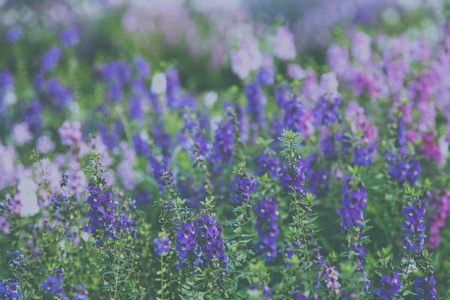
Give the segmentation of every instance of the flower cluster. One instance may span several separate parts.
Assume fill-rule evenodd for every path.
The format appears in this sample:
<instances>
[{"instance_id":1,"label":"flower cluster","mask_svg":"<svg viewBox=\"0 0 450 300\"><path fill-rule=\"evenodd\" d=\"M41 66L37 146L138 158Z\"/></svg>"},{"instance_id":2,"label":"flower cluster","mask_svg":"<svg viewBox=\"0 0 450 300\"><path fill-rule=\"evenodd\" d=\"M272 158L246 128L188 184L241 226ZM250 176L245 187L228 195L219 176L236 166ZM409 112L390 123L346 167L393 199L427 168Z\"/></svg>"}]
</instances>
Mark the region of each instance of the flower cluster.
<instances>
[{"instance_id":1,"label":"flower cluster","mask_svg":"<svg viewBox=\"0 0 450 300\"><path fill-rule=\"evenodd\" d=\"M211 142L205 139L203 130L201 130L200 123L198 119L194 116L190 115L186 113L183 117L184 121L185 129L186 133L188 133L191 139L190 149L192 153L192 155L196 162L201 162L210 158L211 154L212 146Z\"/></svg>"},{"instance_id":2,"label":"flower cluster","mask_svg":"<svg viewBox=\"0 0 450 300\"><path fill-rule=\"evenodd\" d=\"M257 253L263 253L265 261L269 261L277 256L277 248L276 239L279 234L278 224L276 222L279 216L278 207L275 196L269 196L265 202L262 198L258 198L259 202L254 208L257 213L257 215L255 227L259 235L260 241L255 245Z\"/></svg>"},{"instance_id":3,"label":"flower cluster","mask_svg":"<svg viewBox=\"0 0 450 300\"><path fill-rule=\"evenodd\" d=\"M380 298L378 299L395 299L395 297L400 290L402 286L402 284L399 278L399 274L397 269L396 269L393 276L392 277L390 276L384 275L380 281L381 287L379 290L375 290L372 292Z\"/></svg>"},{"instance_id":4,"label":"flower cluster","mask_svg":"<svg viewBox=\"0 0 450 300\"><path fill-rule=\"evenodd\" d=\"M324 265L325 272L324 276L325 280L324 281L327 288L330 292L332 294L339 295L340 293L340 289L341 285L339 282L339 272L335 269L325 264Z\"/></svg>"},{"instance_id":5,"label":"flower cluster","mask_svg":"<svg viewBox=\"0 0 450 300\"><path fill-rule=\"evenodd\" d=\"M163 237L159 238L156 238L153 240L154 246L155 251L157 255L161 255L169 252L171 248L171 244L169 238L167 237Z\"/></svg>"},{"instance_id":6,"label":"flower cluster","mask_svg":"<svg viewBox=\"0 0 450 300\"><path fill-rule=\"evenodd\" d=\"M235 130L234 126L233 115L228 111L226 118L219 123L217 129L215 133L214 154L214 158L222 162L226 165L230 165L233 158L235 152L234 148L235 138Z\"/></svg>"},{"instance_id":7,"label":"flower cluster","mask_svg":"<svg viewBox=\"0 0 450 300\"><path fill-rule=\"evenodd\" d=\"M390 154L387 155L387 160L389 165L388 170L390 180L402 181L408 181L414 184L418 179L421 172L421 167L419 162L415 159L410 161L402 160L400 156L396 154L391 150Z\"/></svg>"},{"instance_id":8,"label":"flower cluster","mask_svg":"<svg viewBox=\"0 0 450 300\"><path fill-rule=\"evenodd\" d=\"M279 163L279 158L273 153L272 149L268 148L264 152L259 158L258 160L259 170L260 175L264 175L266 173L272 178L276 178L279 174L280 170Z\"/></svg>"},{"instance_id":9,"label":"flower cluster","mask_svg":"<svg viewBox=\"0 0 450 300\"><path fill-rule=\"evenodd\" d=\"M264 128L265 116L265 106L267 102L267 99L262 90L260 86L254 83L248 83L245 88L245 93L248 100L248 104L247 109L249 114L252 118L252 124L253 129Z\"/></svg>"},{"instance_id":10,"label":"flower cluster","mask_svg":"<svg viewBox=\"0 0 450 300\"><path fill-rule=\"evenodd\" d=\"M315 121L316 125L323 125L328 126L337 122L341 121L342 117L338 110L340 102L340 98L328 99L324 97L317 102L313 111Z\"/></svg>"},{"instance_id":11,"label":"flower cluster","mask_svg":"<svg viewBox=\"0 0 450 300\"><path fill-rule=\"evenodd\" d=\"M359 227L363 225L364 216L363 211L367 204L366 197L366 192L364 182L360 181L355 181L354 175L348 175L344 177L345 186L342 190L344 194L342 201L343 206L340 211L341 217L342 217L341 224L341 231L344 232L346 228L348 229L357 226Z\"/></svg>"},{"instance_id":12,"label":"flower cluster","mask_svg":"<svg viewBox=\"0 0 450 300\"><path fill-rule=\"evenodd\" d=\"M402 214L406 215L406 219L402 227L403 232L405 236L403 240L403 246L406 252L410 252L419 253L422 251L425 238L426 238L425 231L425 227L423 222L424 214L425 216L426 204L418 199L416 199L412 205L407 202L402 210Z\"/></svg>"},{"instance_id":13,"label":"flower cluster","mask_svg":"<svg viewBox=\"0 0 450 300\"><path fill-rule=\"evenodd\" d=\"M109 63L102 65L98 68L98 73L107 86L107 98L112 101L119 102L123 100L123 96L125 85L131 80L132 74L130 66L126 62L115 60Z\"/></svg>"},{"instance_id":14,"label":"flower cluster","mask_svg":"<svg viewBox=\"0 0 450 300\"><path fill-rule=\"evenodd\" d=\"M239 203L251 203L252 198L251 197L251 193L254 193L255 191L256 186L254 177L252 175L248 175L244 169L240 168L236 171L235 182L237 186L237 190L236 193L234 197L235 201Z\"/></svg>"},{"instance_id":15,"label":"flower cluster","mask_svg":"<svg viewBox=\"0 0 450 300\"><path fill-rule=\"evenodd\" d=\"M3 281L0 281L0 299L10 300L21 299L23 295L19 292L20 288L19 281L17 280L12 280L11 278Z\"/></svg>"},{"instance_id":16,"label":"flower cluster","mask_svg":"<svg viewBox=\"0 0 450 300\"><path fill-rule=\"evenodd\" d=\"M27 264L23 262L24 256L22 252L18 250L15 251L11 253L8 252L10 259L8 263L9 266L14 270L20 273L23 273L27 268Z\"/></svg>"},{"instance_id":17,"label":"flower cluster","mask_svg":"<svg viewBox=\"0 0 450 300\"><path fill-rule=\"evenodd\" d=\"M413 299L421 299L432 300L437 299L437 296L435 286L436 282L432 271L428 271L430 272L424 276L419 276L413 284L412 291L417 295L414 295Z\"/></svg>"},{"instance_id":18,"label":"flower cluster","mask_svg":"<svg viewBox=\"0 0 450 300\"><path fill-rule=\"evenodd\" d=\"M298 199L302 198L305 194L304 181L305 183L305 171L306 167L304 163L304 160L298 157L298 159L290 159L286 157L284 161L284 165L281 168L281 174L280 178L281 186L289 193L294 193L296 198Z\"/></svg>"},{"instance_id":19,"label":"flower cluster","mask_svg":"<svg viewBox=\"0 0 450 300\"><path fill-rule=\"evenodd\" d=\"M228 256L224 255L225 247L222 237L222 226L216 223L216 218L205 214L203 217L199 217L196 221L192 220L188 221L184 224L182 223L174 224L177 231L176 239L177 241L176 249L179 253L178 267L198 266L215 265L216 263L220 263L225 271L228 271Z\"/></svg>"},{"instance_id":20,"label":"flower cluster","mask_svg":"<svg viewBox=\"0 0 450 300\"><path fill-rule=\"evenodd\" d=\"M43 281L40 283L41 287L41 289L44 293L53 295L55 297L63 297L63 287L62 285L65 280L64 279L62 274L64 273L64 269L60 268L57 268L53 270L52 275L47 276L47 281Z\"/></svg>"},{"instance_id":21,"label":"flower cluster","mask_svg":"<svg viewBox=\"0 0 450 300\"><path fill-rule=\"evenodd\" d=\"M73 294L72 299L75 300L89 300L87 293L83 284L79 284L81 285L75 285L73 288Z\"/></svg>"},{"instance_id":22,"label":"flower cluster","mask_svg":"<svg viewBox=\"0 0 450 300\"><path fill-rule=\"evenodd\" d=\"M440 243L441 239L439 233L441 228L445 227L445 221L449 213L450 205L450 192L447 190L441 192L437 190L433 195L431 192L427 192L430 202L430 207L432 211L427 218L427 227L429 228L430 234L427 241L431 249L436 249Z\"/></svg>"}]
</instances>

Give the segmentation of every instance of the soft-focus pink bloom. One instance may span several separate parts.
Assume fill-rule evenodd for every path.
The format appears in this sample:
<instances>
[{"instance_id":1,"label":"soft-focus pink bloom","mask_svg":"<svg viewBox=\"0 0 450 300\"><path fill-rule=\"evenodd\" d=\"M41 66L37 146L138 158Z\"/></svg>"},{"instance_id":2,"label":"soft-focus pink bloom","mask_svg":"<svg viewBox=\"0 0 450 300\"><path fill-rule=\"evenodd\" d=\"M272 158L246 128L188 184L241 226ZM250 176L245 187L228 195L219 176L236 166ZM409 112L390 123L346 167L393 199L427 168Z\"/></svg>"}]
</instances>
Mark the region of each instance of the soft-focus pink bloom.
<instances>
[{"instance_id":1,"label":"soft-focus pink bloom","mask_svg":"<svg viewBox=\"0 0 450 300\"><path fill-rule=\"evenodd\" d=\"M41 153L42 154L46 154L50 152L55 149L55 145L53 142L49 137L45 136L42 136L38 138L36 147L37 151Z\"/></svg>"},{"instance_id":2,"label":"soft-focus pink bloom","mask_svg":"<svg viewBox=\"0 0 450 300\"><path fill-rule=\"evenodd\" d=\"M27 123L23 122L24 123L17 124L13 126L12 131L13 138L16 145L21 146L25 144L30 142L32 139L32 135L30 131Z\"/></svg>"},{"instance_id":3,"label":"soft-focus pink bloom","mask_svg":"<svg viewBox=\"0 0 450 300\"><path fill-rule=\"evenodd\" d=\"M277 29L275 36L274 43L274 52L277 57L283 60L293 60L296 56L296 49L294 41L294 37L287 27L282 26Z\"/></svg>"},{"instance_id":4,"label":"soft-focus pink bloom","mask_svg":"<svg viewBox=\"0 0 450 300\"><path fill-rule=\"evenodd\" d=\"M372 52L371 51L371 37L365 33L360 31L354 34L352 38L352 44L351 51L354 58L361 63L366 63L370 61L371 59Z\"/></svg>"},{"instance_id":5,"label":"soft-focus pink bloom","mask_svg":"<svg viewBox=\"0 0 450 300\"><path fill-rule=\"evenodd\" d=\"M310 138L314 133L315 128L314 125L314 117L311 111L307 110L309 111L305 111L301 119L301 129L302 135L306 138Z\"/></svg>"},{"instance_id":6,"label":"soft-focus pink bloom","mask_svg":"<svg viewBox=\"0 0 450 300\"><path fill-rule=\"evenodd\" d=\"M319 88L315 71L309 68L306 72L306 78L303 83L302 92L302 97L306 100L310 100L314 101L318 100Z\"/></svg>"},{"instance_id":7,"label":"soft-focus pink bloom","mask_svg":"<svg viewBox=\"0 0 450 300\"><path fill-rule=\"evenodd\" d=\"M2 230L5 234L9 234L10 232L10 225L6 217L1 216L0 219L0 230Z\"/></svg>"},{"instance_id":8,"label":"soft-focus pink bloom","mask_svg":"<svg viewBox=\"0 0 450 300\"><path fill-rule=\"evenodd\" d=\"M322 74L321 78L320 87L320 95L328 95L333 98L337 97L339 96L338 89L339 84L336 77L335 73L331 72L327 73Z\"/></svg>"},{"instance_id":9,"label":"soft-focus pink bloom","mask_svg":"<svg viewBox=\"0 0 450 300\"><path fill-rule=\"evenodd\" d=\"M62 125L58 130L58 131L60 135L62 144L72 146L74 146L78 144L82 141L81 124L81 123L77 121L70 123L69 121L65 121Z\"/></svg>"},{"instance_id":10,"label":"soft-focus pink bloom","mask_svg":"<svg viewBox=\"0 0 450 300\"><path fill-rule=\"evenodd\" d=\"M329 47L327 51L328 59L330 66L332 71L336 73L336 75L347 80L349 78L352 71L352 66L350 62L348 50L346 47L342 47L338 45L334 44Z\"/></svg>"},{"instance_id":11,"label":"soft-focus pink bloom","mask_svg":"<svg viewBox=\"0 0 450 300\"><path fill-rule=\"evenodd\" d=\"M16 172L14 164L16 154L13 146L9 145L4 147L0 142L0 190L6 187L15 183L16 181Z\"/></svg>"},{"instance_id":12,"label":"soft-focus pink bloom","mask_svg":"<svg viewBox=\"0 0 450 300\"><path fill-rule=\"evenodd\" d=\"M303 79L306 77L306 71L302 69L300 65L294 64L289 64L287 68L287 76L292 79L302 80Z\"/></svg>"},{"instance_id":13,"label":"soft-focus pink bloom","mask_svg":"<svg viewBox=\"0 0 450 300\"><path fill-rule=\"evenodd\" d=\"M440 163L442 159L442 155L441 154L439 145L436 144L433 137L436 135L436 131L431 133L425 134L422 135L422 145L418 148L419 153L423 154L424 158L428 160L433 160L437 163Z\"/></svg>"}]
</instances>

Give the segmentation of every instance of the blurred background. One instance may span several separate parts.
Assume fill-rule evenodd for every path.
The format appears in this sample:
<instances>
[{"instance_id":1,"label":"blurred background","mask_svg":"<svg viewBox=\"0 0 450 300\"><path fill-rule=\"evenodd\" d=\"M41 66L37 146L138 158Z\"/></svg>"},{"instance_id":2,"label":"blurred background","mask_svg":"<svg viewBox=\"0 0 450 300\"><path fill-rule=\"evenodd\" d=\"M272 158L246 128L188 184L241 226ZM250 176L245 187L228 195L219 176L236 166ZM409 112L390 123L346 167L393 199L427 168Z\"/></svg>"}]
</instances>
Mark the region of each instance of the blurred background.
<instances>
[{"instance_id":1,"label":"blurred background","mask_svg":"<svg viewBox=\"0 0 450 300\"><path fill-rule=\"evenodd\" d=\"M61 30L74 25L79 29L81 42L77 50L79 59L93 64L115 58L127 59L122 55L139 53L150 62L154 71L174 64L177 68L183 85L196 92L227 87L233 84L241 84L240 79L231 70L230 51L238 47L242 41L254 38L259 41L260 50L264 51L273 48L273 36L280 25L286 25L294 35L296 47L299 52L295 60L305 67L323 66L327 46L336 41L345 44L348 35L359 29L369 33L392 36L404 33L412 38L421 34L432 43L439 39L439 28L443 23L445 10L441 10L445 1L441 0L422 1L418 0L287 0L283 1L269 0L223 0L103 0L97 1L73 0L39 0L0 0L0 20L2 35L14 25L20 25L24 34L23 43L29 44L24 49L28 64L38 68L40 56L52 40L57 38ZM6 56L15 54L0 47L0 54L5 58L0 61L11 61Z\"/></svg>"}]
</instances>

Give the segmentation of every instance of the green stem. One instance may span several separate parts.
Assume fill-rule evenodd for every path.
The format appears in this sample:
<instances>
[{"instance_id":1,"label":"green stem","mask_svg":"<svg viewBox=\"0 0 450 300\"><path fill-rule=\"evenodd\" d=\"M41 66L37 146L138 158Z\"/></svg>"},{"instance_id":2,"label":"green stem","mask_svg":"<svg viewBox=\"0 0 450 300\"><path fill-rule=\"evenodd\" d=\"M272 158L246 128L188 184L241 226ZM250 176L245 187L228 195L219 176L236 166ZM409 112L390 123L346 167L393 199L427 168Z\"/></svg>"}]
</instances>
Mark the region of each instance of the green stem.
<instances>
[{"instance_id":1,"label":"green stem","mask_svg":"<svg viewBox=\"0 0 450 300\"><path fill-rule=\"evenodd\" d=\"M164 279L163 275L164 271L164 264L163 260L164 254L161 254L161 296L162 298L160 299L164 300Z\"/></svg>"},{"instance_id":2,"label":"green stem","mask_svg":"<svg viewBox=\"0 0 450 300\"><path fill-rule=\"evenodd\" d=\"M121 253L123 241L125 234L122 235L121 243L120 247L119 252L118 266L116 274L116 281L115 285L114 300L118 299L117 298L117 293L118 283L120 267L121 259Z\"/></svg>"}]
</instances>

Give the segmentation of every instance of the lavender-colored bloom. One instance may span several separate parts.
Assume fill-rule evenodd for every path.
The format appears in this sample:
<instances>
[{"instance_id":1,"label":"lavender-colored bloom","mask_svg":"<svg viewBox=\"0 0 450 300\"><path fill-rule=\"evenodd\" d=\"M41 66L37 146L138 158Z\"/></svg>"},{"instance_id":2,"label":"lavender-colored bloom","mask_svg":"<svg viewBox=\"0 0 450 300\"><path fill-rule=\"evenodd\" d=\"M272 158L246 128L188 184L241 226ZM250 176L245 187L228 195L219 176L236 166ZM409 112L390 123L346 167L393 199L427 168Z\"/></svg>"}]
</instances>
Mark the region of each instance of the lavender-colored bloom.
<instances>
[{"instance_id":1,"label":"lavender-colored bloom","mask_svg":"<svg viewBox=\"0 0 450 300\"><path fill-rule=\"evenodd\" d=\"M47 281L43 281L40 283L41 287L41 289L44 293L53 295L55 297L63 297L63 287L62 285L65 280L64 279L62 275L63 272L64 274L64 269L57 268L55 269L54 269L53 273L47 277Z\"/></svg>"},{"instance_id":2,"label":"lavender-colored bloom","mask_svg":"<svg viewBox=\"0 0 450 300\"><path fill-rule=\"evenodd\" d=\"M36 100L35 100L24 110L23 114L23 118L27 123L28 124L30 129L33 133L37 135L40 132L42 123L42 106L40 102Z\"/></svg>"},{"instance_id":3,"label":"lavender-colored bloom","mask_svg":"<svg viewBox=\"0 0 450 300\"><path fill-rule=\"evenodd\" d=\"M214 154L214 158L221 162L222 162L226 165L230 165L234 155L235 132L234 127L233 116L227 112L227 117L218 124L218 127L215 133Z\"/></svg>"},{"instance_id":4,"label":"lavender-colored bloom","mask_svg":"<svg viewBox=\"0 0 450 300\"><path fill-rule=\"evenodd\" d=\"M150 150L147 155L147 156L149 160L149 165L153 174L153 177L157 184L159 188L161 193L165 193L166 191L165 186L165 182L163 178L164 173L168 170L169 160L170 162L170 156L166 155L162 155L162 157L158 155L153 154Z\"/></svg>"},{"instance_id":5,"label":"lavender-colored bloom","mask_svg":"<svg viewBox=\"0 0 450 300\"><path fill-rule=\"evenodd\" d=\"M366 206L367 202L365 198L367 193L364 186L364 182L361 181L355 184L353 175L348 175L344 177L345 186L342 190L344 194L342 201L343 206L340 211L341 217L342 217L341 224L341 230L342 232L355 226L362 226L364 218L363 214L363 210Z\"/></svg>"},{"instance_id":6,"label":"lavender-colored bloom","mask_svg":"<svg viewBox=\"0 0 450 300\"><path fill-rule=\"evenodd\" d=\"M25 144L29 143L32 139L33 138L32 134L29 130L29 128L28 124L24 122L25 123L20 123L13 126L12 130L12 134L14 141L18 146L22 146Z\"/></svg>"},{"instance_id":7,"label":"lavender-colored bloom","mask_svg":"<svg viewBox=\"0 0 450 300\"><path fill-rule=\"evenodd\" d=\"M332 72L328 72L330 73L326 73L322 74L321 78L320 87L320 95L327 95L332 98L336 98L339 96L338 89L339 84L336 77L336 74Z\"/></svg>"},{"instance_id":8,"label":"lavender-colored bloom","mask_svg":"<svg viewBox=\"0 0 450 300\"><path fill-rule=\"evenodd\" d=\"M256 82L260 85L272 85L274 82L274 78L275 72L273 68L262 66L258 71L256 74Z\"/></svg>"},{"instance_id":9,"label":"lavender-colored bloom","mask_svg":"<svg viewBox=\"0 0 450 300\"><path fill-rule=\"evenodd\" d=\"M260 86L254 83L248 83L245 88L245 92L248 100L247 109L248 112L251 116L256 126L263 128L265 120L265 107L267 100L264 94L260 88Z\"/></svg>"},{"instance_id":10,"label":"lavender-colored bloom","mask_svg":"<svg viewBox=\"0 0 450 300\"><path fill-rule=\"evenodd\" d=\"M81 284L73 287L73 300L89 300L87 293L83 284Z\"/></svg>"},{"instance_id":11,"label":"lavender-colored bloom","mask_svg":"<svg viewBox=\"0 0 450 300\"><path fill-rule=\"evenodd\" d=\"M149 77L151 72L151 68L149 62L143 58L139 56L135 56L137 57L134 57L134 65L136 70L137 70L139 77L145 79Z\"/></svg>"},{"instance_id":12,"label":"lavender-colored bloom","mask_svg":"<svg viewBox=\"0 0 450 300\"><path fill-rule=\"evenodd\" d=\"M338 280L339 280L339 272L335 269L323 263L323 267L325 270L324 276L325 280L324 281L326 286L330 293L339 296L340 292L340 289L341 285Z\"/></svg>"},{"instance_id":13,"label":"lavender-colored bloom","mask_svg":"<svg viewBox=\"0 0 450 300\"><path fill-rule=\"evenodd\" d=\"M2 69L0 72L0 112L1 112L3 104L4 98L7 94L13 91L14 91L14 78L12 74L6 69Z\"/></svg>"},{"instance_id":14,"label":"lavender-colored bloom","mask_svg":"<svg viewBox=\"0 0 450 300\"><path fill-rule=\"evenodd\" d=\"M222 227L218 224L216 224L216 218L205 214L203 217L199 217L196 221L192 220L182 223L174 224L174 226L177 231L176 237L177 241L176 249L179 253L178 268L184 268L190 265L193 269L197 266L204 267L211 264L215 261L219 262L222 266L224 271L228 271L228 256L224 255L225 247L222 237Z\"/></svg>"},{"instance_id":15,"label":"lavender-colored bloom","mask_svg":"<svg viewBox=\"0 0 450 300\"><path fill-rule=\"evenodd\" d=\"M166 89L167 103L168 107L173 110L181 107L182 103L181 89L180 87L178 73L175 67L172 66L168 68L166 72L167 90Z\"/></svg>"},{"instance_id":16,"label":"lavender-colored bloom","mask_svg":"<svg viewBox=\"0 0 450 300\"><path fill-rule=\"evenodd\" d=\"M203 130L200 129L204 127L200 126L199 120L188 114L184 114L183 118L185 126L184 127L184 131L190 135L191 141L191 146L190 148L192 157L194 158L196 162L207 160L211 157L211 151L213 146L212 146L211 142L205 139Z\"/></svg>"},{"instance_id":17,"label":"lavender-colored bloom","mask_svg":"<svg viewBox=\"0 0 450 300\"><path fill-rule=\"evenodd\" d=\"M287 193L295 193L297 199L302 198L305 194L304 184L305 178L305 171L306 167L303 160L299 159L295 162L293 166L291 166L291 163L288 158L285 158L284 164L281 169L281 173L280 178L281 185Z\"/></svg>"},{"instance_id":18,"label":"lavender-colored bloom","mask_svg":"<svg viewBox=\"0 0 450 300\"><path fill-rule=\"evenodd\" d=\"M133 95L129 98L129 109L128 109L130 117L135 120L139 121L143 120L144 116L144 113L142 105L142 101L140 97Z\"/></svg>"},{"instance_id":19,"label":"lavender-colored bloom","mask_svg":"<svg viewBox=\"0 0 450 300\"><path fill-rule=\"evenodd\" d=\"M274 42L275 44L274 52L277 57L283 60L293 60L296 56L296 50L294 41L294 37L287 27L282 26L277 29Z\"/></svg>"},{"instance_id":20,"label":"lavender-colored bloom","mask_svg":"<svg viewBox=\"0 0 450 300\"><path fill-rule=\"evenodd\" d=\"M402 210L402 214L406 215L406 219L402 227L403 232L405 236L403 240L403 246L406 252L420 253L422 251L425 238L426 238L425 231L425 227L423 222L423 218L425 214L426 204L418 199L411 205L407 202Z\"/></svg>"},{"instance_id":21,"label":"lavender-colored bloom","mask_svg":"<svg viewBox=\"0 0 450 300\"><path fill-rule=\"evenodd\" d=\"M435 249L439 246L441 239L439 232L441 228L445 227L445 221L449 212L450 204L450 192L447 190L441 192L437 189L433 196L432 192L426 192L429 200L429 204L432 210L432 212L428 215L427 220L427 226L430 230L429 229L430 234L427 240L428 245L431 249Z\"/></svg>"},{"instance_id":22,"label":"lavender-colored bloom","mask_svg":"<svg viewBox=\"0 0 450 300\"><path fill-rule=\"evenodd\" d=\"M149 152L150 149L148 137L146 134L137 132L133 136L133 142L134 148L136 152L138 155L147 156Z\"/></svg>"},{"instance_id":23,"label":"lavender-colored bloom","mask_svg":"<svg viewBox=\"0 0 450 300\"><path fill-rule=\"evenodd\" d=\"M353 35L352 40L352 44L351 51L353 56L358 62L362 63L366 63L370 61L372 53L371 52L371 37L363 32L357 32Z\"/></svg>"},{"instance_id":24,"label":"lavender-colored bloom","mask_svg":"<svg viewBox=\"0 0 450 300\"><path fill-rule=\"evenodd\" d=\"M328 100L325 98L321 98L316 104L315 108L313 112L315 119L316 125L323 125L327 126L330 124L341 121L342 117L340 113L339 114L338 109L340 102L340 98L331 98Z\"/></svg>"},{"instance_id":25,"label":"lavender-colored bloom","mask_svg":"<svg viewBox=\"0 0 450 300\"><path fill-rule=\"evenodd\" d=\"M378 299L384 299L386 300L395 299L395 298L397 294L400 290L402 286L397 269L396 269L393 276L392 277L390 276L384 275L380 281L381 287L379 290L374 290L373 293L378 296Z\"/></svg>"},{"instance_id":26,"label":"lavender-colored bloom","mask_svg":"<svg viewBox=\"0 0 450 300\"><path fill-rule=\"evenodd\" d=\"M301 80L305 79L307 74L306 75L306 71L302 69L300 65L294 64L289 64L287 68L287 76L292 79Z\"/></svg>"},{"instance_id":27,"label":"lavender-colored bloom","mask_svg":"<svg viewBox=\"0 0 450 300\"><path fill-rule=\"evenodd\" d=\"M285 107L285 103L289 101L290 99L290 97L289 92L290 88L288 84L282 84L278 86L277 87L275 91L275 96L277 103L279 107Z\"/></svg>"},{"instance_id":28,"label":"lavender-colored bloom","mask_svg":"<svg viewBox=\"0 0 450 300\"><path fill-rule=\"evenodd\" d=\"M412 286L412 290L416 295L413 296L413 299L421 299L432 300L437 299L437 295L435 287L436 282L434 278L432 270L431 272L430 270L426 276L420 276L420 274Z\"/></svg>"},{"instance_id":29,"label":"lavender-colored bloom","mask_svg":"<svg viewBox=\"0 0 450 300\"><path fill-rule=\"evenodd\" d=\"M355 165L362 166L368 166L372 164L372 158L371 154L375 151L375 146L372 144L370 144L366 146L365 147L361 145L355 145L354 150L353 161Z\"/></svg>"},{"instance_id":30,"label":"lavender-colored bloom","mask_svg":"<svg viewBox=\"0 0 450 300\"><path fill-rule=\"evenodd\" d=\"M255 192L255 188L256 186L254 177L250 175L248 175L244 169L241 168L236 171L235 182L237 186L237 190L234 198L236 202L241 203L251 203L252 198L250 194Z\"/></svg>"},{"instance_id":31,"label":"lavender-colored bloom","mask_svg":"<svg viewBox=\"0 0 450 300\"><path fill-rule=\"evenodd\" d=\"M99 130L101 138L103 142L108 148L112 148L116 146L119 137L119 133L121 128L118 127L121 125L117 125L115 124L120 124L122 123L118 123L114 124L114 128L111 130L108 129L105 124L101 123L97 123L97 129Z\"/></svg>"},{"instance_id":32,"label":"lavender-colored bloom","mask_svg":"<svg viewBox=\"0 0 450 300\"><path fill-rule=\"evenodd\" d=\"M7 31L6 38L8 42L13 43L19 40L22 34L22 29L20 25L16 25L12 27Z\"/></svg>"},{"instance_id":33,"label":"lavender-colored bloom","mask_svg":"<svg viewBox=\"0 0 450 300\"><path fill-rule=\"evenodd\" d=\"M61 83L58 78L54 77L50 79L49 79L46 86L48 94L56 101L56 105L60 108L62 108L74 101L74 95L72 90Z\"/></svg>"},{"instance_id":34,"label":"lavender-colored bloom","mask_svg":"<svg viewBox=\"0 0 450 300\"><path fill-rule=\"evenodd\" d=\"M41 63L41 71L49 71L53 69L55 67L59 60L61 55L61 51L57 46L53 46L43 55Z\"/></svg>"},{"instance_id":35,"label":"lavender-colored bloom","mask_svg":"<svg viewBox=\"0 0 450 300\"><path fill-rule=\"evenodd\" d=\"M279 233L277 221L279 214L275 196L269 196L265 202L262 198L259 199L259 203L255 206L255 210L258 214L256 220L255 228L258 232L259 236L259 240L255 246L258 253L264 253L264 260L269 261L276 257L277 253L277 249L276 238Z\"/></svg>"},{"instance_id":36,"label":"lavender-colored bloom","mask_svg":"<svg viewBox=\"0 0 450 300\"><path fill-rule=\"evenodd\" d=\"M18 280L14 280L10 278L3 281L0 281L0 299L9 299L13 300L20 299L22 298L22 294L18 291L22 289L21 288Z\"/></svg>"},{"instance_id":37,"label":"lavender-colored bloom","mask_svg":"<svg viewBox=\"0 0 450 300\"><path fill-rule=\"evenodd\" d=\"M81 125L81 123L77 121L70 123L69 121L65 121L62 125L58 130L59 136L60 134L62 144L71 146L75 146L80 144L82 140Z\"/></svg>"},{"instance_id":38,"label":"lavender-colored bloom","mask_svg":"<svg viewBox=\"0 0 450 300\"><path fill-rule=\"evenodd\" d=\"M153 240L155 251L157 255L162 255L163 253L167 253L169 252L171 248L171 244L169 238L167 237L162 237L160 238L156 238Z\"/></svg>"},{"instance_id":39,"label":"lavender-colored bloom","mask_svg":"<svg viewBox=\"0 0 450 300\"><path fill-rule=\"evenodd\" d=\"M295 132L302 133L305 109L305 107L301 100L300 100L296 94L292 94L289 100L286 102L284 104L285 113L283 121L283 128L291 130Z\"/></svg>"},{"instance_id":40,"label":"lavender-colored bloom","mask_svg":"<svg viewBox=\"0 0 450 300\"><path fill-rule=\"evenodd\" d=\"M78 44L79 40L79 34L78 29L76 26L72 26L60 32L60 37L62 46L65 47L72 46Z\"/></svg>"},{"instance_id":41,"label":"lavender-colored bloom","mask_svg":"<svg viewBox=\"0 0 450 300\"><path fill-rule=\"evenodd\" d=\"M259 170L259 174L263 176L266 172L271 178L276 178L279 174L280 170L278 157L274 155L269 155L267 151L261 155L258 160Z\"/></svg>"}]
</instances>

